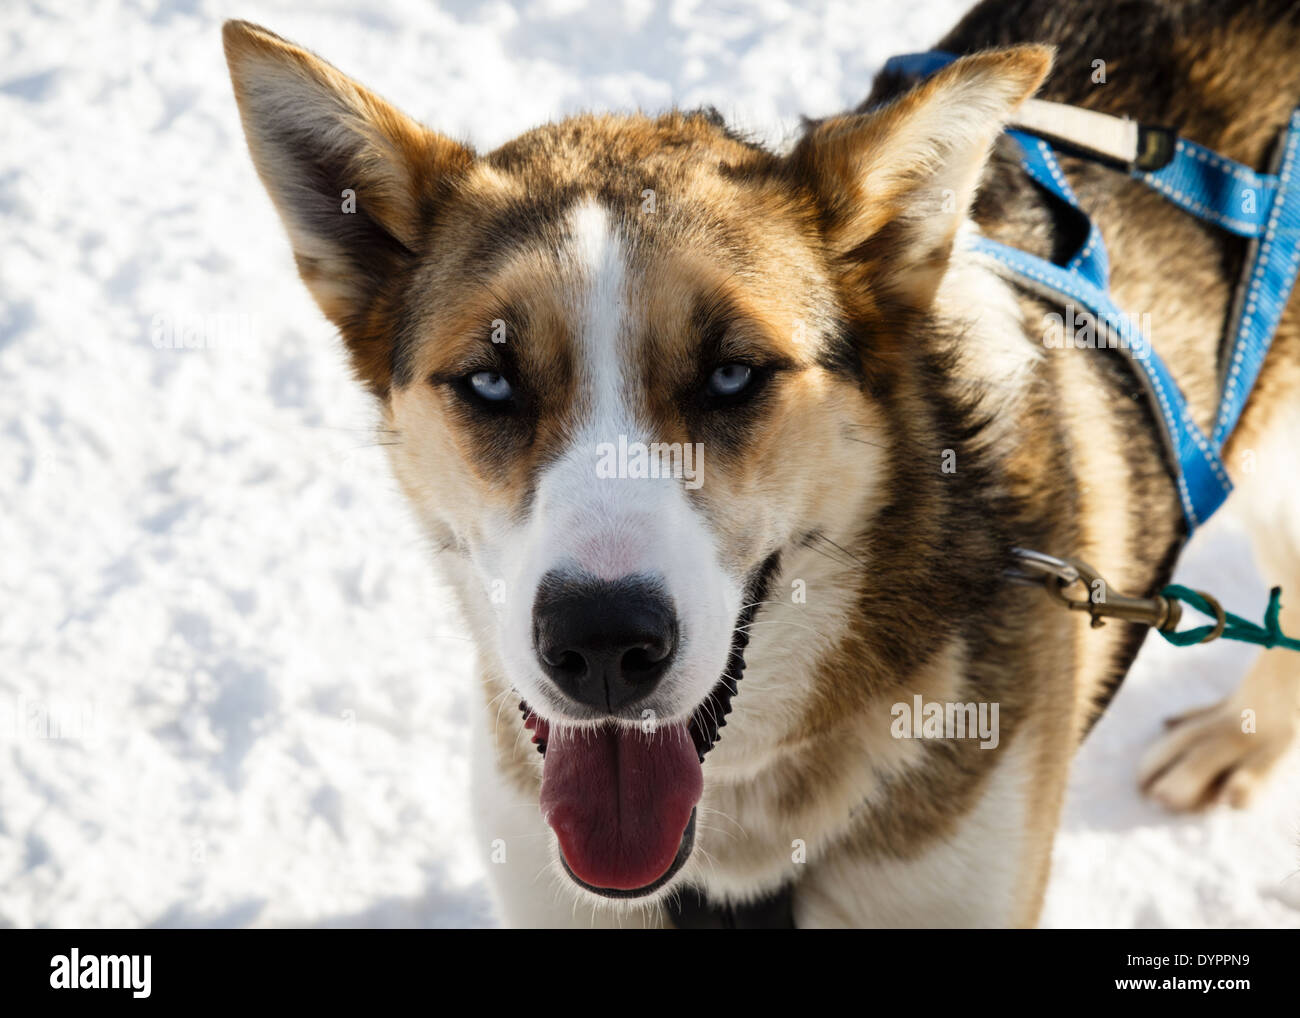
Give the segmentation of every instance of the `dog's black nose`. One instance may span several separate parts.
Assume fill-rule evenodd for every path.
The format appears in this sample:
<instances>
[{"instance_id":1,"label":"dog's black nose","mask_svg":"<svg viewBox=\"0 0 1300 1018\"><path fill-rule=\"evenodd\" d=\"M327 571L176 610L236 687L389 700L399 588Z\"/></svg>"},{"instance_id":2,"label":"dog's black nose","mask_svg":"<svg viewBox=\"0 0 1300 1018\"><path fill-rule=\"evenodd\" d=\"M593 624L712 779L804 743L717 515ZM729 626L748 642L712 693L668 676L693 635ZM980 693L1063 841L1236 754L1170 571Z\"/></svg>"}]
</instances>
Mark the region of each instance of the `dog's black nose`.
<instances>
[{"instance_id":1,"label":"dog's black nose","mask_svg":"<svg viewBox=\"0 0 1300 1018\"><path fill-rule=\"evenodd\" d=\"M651 577L631 576L613 582L555 572L543 576L533 608L534 649L542 669L569 698L603 712L613 712L639 701L654 689L671 664L677 641L677 624L674 609L662 586Z\"/></svg>"}]
</instances>

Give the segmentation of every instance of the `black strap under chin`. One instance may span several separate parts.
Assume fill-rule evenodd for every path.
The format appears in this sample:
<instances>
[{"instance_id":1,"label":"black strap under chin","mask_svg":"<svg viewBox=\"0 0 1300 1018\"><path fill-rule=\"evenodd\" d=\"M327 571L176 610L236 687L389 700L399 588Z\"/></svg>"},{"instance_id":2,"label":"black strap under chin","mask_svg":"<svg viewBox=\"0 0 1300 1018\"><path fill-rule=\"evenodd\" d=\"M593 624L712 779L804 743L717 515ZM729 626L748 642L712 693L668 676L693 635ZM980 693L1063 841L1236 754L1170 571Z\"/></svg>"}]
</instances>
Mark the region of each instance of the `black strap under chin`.
<instances>
[{"instance_id":1,"label":"black strap under chin","mask_svg":"<svg viewBox=\"0 0 1300 1018\"><path fill-rule=\"evenodd\" d=\"M740 906L712 904L698 888L686 887L668 903L668 914L677 929L794 929L792 885L786 885L776 893L751 904Z\"/></svg>"}]
</instances>

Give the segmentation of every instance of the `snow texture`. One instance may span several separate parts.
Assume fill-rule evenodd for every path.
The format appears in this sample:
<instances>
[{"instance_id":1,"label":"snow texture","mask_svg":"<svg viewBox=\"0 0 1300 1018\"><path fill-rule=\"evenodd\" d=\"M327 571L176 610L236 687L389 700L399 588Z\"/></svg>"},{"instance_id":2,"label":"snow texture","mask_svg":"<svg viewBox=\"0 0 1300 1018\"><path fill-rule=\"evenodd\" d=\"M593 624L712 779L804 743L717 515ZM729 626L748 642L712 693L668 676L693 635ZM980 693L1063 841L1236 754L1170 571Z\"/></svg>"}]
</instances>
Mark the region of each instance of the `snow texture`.
<instances>
[{"instance_id":1,"label":"snow texture","mask_svg":"<svg viewBox=\"0 0 1300 1018\"><path fill-rule=\"evenodd\" d=\"M801 114L824 115L858 102L888 55L931 45L965 8L955 0L719 3L679 0L392 3L49 2L6 0L0 13L0 747L0 924L19 926L455 926L493 923L483 874L489 847L474 843L466 798L472 651L372 434L373 411L347 372L339 343L298 282L281 228L248 160L222 57L219 28L224 17L249 18L320 53L423 121L486 149L543 120L576 111L715 104L734 124L776 144L792 137ZM1043 921L1047 926L1300 926L1300 785L1294 760L1252 810L1172 817L1135 794L1136 762L1168 714L1222 697L1243 674L1255 651L1226 645L1179 651L1151 641L1107 716L1079 753ZM1230 520L1199 536L1180 574L1253 615L1266 590ZM197 316L226 325L220 343L203 349L156 349L155 338Z\"/></svg>"}]
</instances>

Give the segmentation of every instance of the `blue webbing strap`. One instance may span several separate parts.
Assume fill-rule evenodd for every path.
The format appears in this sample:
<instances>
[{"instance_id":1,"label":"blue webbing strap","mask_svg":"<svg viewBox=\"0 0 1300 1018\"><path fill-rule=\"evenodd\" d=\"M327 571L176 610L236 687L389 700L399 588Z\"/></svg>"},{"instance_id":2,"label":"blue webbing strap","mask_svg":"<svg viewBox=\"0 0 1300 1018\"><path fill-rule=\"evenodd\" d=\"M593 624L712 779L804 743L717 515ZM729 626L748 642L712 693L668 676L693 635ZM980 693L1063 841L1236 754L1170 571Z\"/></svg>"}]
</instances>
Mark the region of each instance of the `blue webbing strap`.
<instances>
[{"instance_id":1,"label":"blue webbing strap","mask_svg":"<svg viewBox=\"0 0 1300 1018\"><path fill-rule=\"evenodd\" d=\"M1300 107L1293 112L1281 148L1272 206L1260 237L1252 244L1241 289L1238 294L1231 335L1226 354L1226 371L1212 439L1220 449L1235 427L1258 376L1300 270L1300 123Z\"/></svg>"},{"instance_id":2,"label":"blue webbing strap","mask_svg":"<svg viewBox=\"0 0 1300 1018\"><path fill-rule=\"evenodd\" d=\"M1084 244L1070 259L1066 266L1066 270L1079 272L1090 284L1106 292L1109 288L1109 262L1108 253L1100 231L1093 220L1084 213L1050 145L1044 140L1020 131L1010 130L1009 134L1020 144L1022 167L1039 185L1061 199L1086 223L1088 232Z\"/></svg>"},{"instance_id":3,"label":"blue webbing strap","mask_svg":"<svg viewBox=\"0 0 1300 1018\"><path fill-rule=\"evenodd\" d=\"M1131 174L1183 209L1221 228L1254 240L1226 354L1227 373L1212 439L1196 425L1180 388L1130 317L1121 313L1109 296L1109 268L1105 245L1096 224L1085 214L1064 175L1050 143L1016 129L1008 132L1019 144L1023 169L1043 188L1088 222L1088 238L1063 266L982 237L974 238L970 247L989 256L1031 289L1078 305L1112 336L1109 344L1125 353L1151 394L1172 457L1180 500L1191 533L1222 504L1232 487L1219 455L1237 421L1259 372L1300 267L1300 107L1293 113L1279 156L1280 170L1277 176L1262 174L1187 140L1178 139L1168 165L1154 171L1131 169ZM892 58L885 71L922 78L956 59L956 55L935 51Z\"/></svg>"},{"instance_id":4,"label":"blue webbing strap","mask_svg":"<svg viewBox=\"0 0 1300 1018\"><path fill-rule=\"evenodd\" d=\"M1250 237L1260 236L1275 199L1277 178L1256 173L1243 165L1227 159L1193 142L1179 138L1176 144L1174 157L1168 165L1154 172L1135 171L1133 175L1157 191L1168 200L1194 215L1238 235Z\"/></svg>"},{"instance_id":5,"label":"blue webbing strap","mask_svg":"<svg viewBox=\"0 0 1300 1018\"><path fill-rule=\"evenodd\" d=\"M1109 345L1126 356L1151 394L1174 465L1178 495L1191 531L1197 528L1225 500L1232 487L1217 452L1193 420L1184 397L1169 372L1138 327L1111 300L1107 292L1085 279L1080 273L984 237L975 236L968 243L969 247L994 259L1034 291L1074 304L1093 316L1099 337L1107 332L1114 338L1108 343L1100 337L1097 346Z\"/></svg>"}]
</instances>

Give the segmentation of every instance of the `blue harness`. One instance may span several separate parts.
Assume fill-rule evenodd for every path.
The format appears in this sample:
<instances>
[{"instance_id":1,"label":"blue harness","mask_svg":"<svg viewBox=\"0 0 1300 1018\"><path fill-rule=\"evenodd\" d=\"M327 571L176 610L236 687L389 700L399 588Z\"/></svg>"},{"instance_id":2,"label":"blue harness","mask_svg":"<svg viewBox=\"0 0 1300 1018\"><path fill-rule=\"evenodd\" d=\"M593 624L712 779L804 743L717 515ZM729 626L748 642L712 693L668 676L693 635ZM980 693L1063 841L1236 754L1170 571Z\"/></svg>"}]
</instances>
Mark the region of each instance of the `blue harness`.
<instances>
[{"instance_id":1,"label":"blue harness","mask_svg":"<svg viewBox=\"0 0 1300 1018\"><path fill-rule=\"evenodd\" d=\"M1233 488L1220 458L1257 378L1300 269L1300 109L1292 112L1278 155L1276 173L1262 174L1161 128L1141 127L1144 154L1124 169L1185 211L1226 231L1251 240L1244 275L1235 298L1213 430L1208 437L1194 421L1183 393L1140 329L1114 303L1109 292L1109 260L1100 230L1080 206L1047 139L1022 130L1006 131L1019 145L1022 167L1037 184L1064 204L1087 230L1082 245L1062 261L1050 261L981 236L972 240L970 247L994 259L1004 272L1037 293L1074 303L1110 334L1113 346L1123 352L1146 387L1163 430L1190 536L1223 502ZM955 54L933 51L894 57L886 63L885 71L920 79L957 59Z\"/></svg>"}]
</instances>

